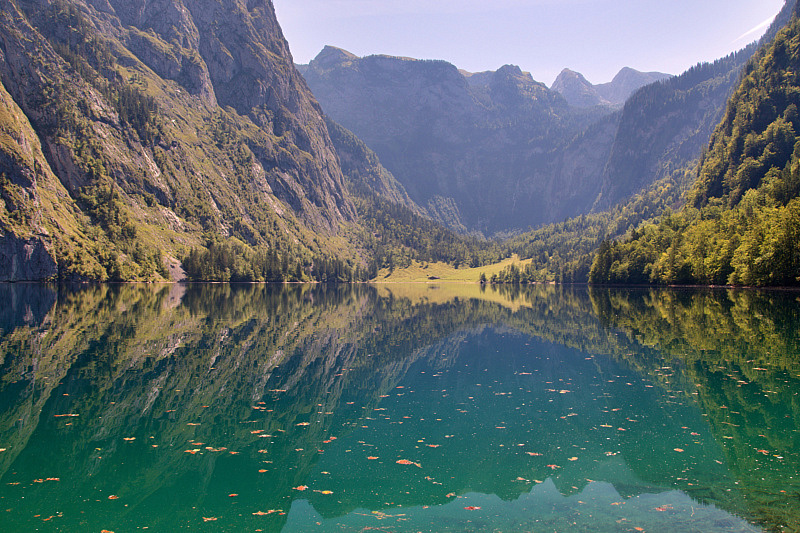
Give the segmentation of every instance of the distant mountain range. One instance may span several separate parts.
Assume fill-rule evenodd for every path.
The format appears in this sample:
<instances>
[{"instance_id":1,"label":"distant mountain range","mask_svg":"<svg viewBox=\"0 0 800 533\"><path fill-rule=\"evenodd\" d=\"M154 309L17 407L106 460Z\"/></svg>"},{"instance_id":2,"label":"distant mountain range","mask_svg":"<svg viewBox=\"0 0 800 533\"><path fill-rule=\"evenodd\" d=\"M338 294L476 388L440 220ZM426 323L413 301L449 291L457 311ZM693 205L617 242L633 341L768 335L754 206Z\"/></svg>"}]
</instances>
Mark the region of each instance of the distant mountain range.
<instances>
[{"instance_id":1,"label":"distant mountain range","mask_svg":"<svg viewBox=\"0 0 800 533\"><path fill-rule=\"evenodd\" d=\"M701 65L681 77L623 69L610 83L594 86L579 74L564 70L550 89L513 64L492 72L468 73L442 61L425 61L380 55L361 58L340 48L326 46L310 64L298 67L327 115L352 132L373 150L415 203L430 216L459 231L475 232L489 236L522 230L615 205L697 156L709 136L741 67L754 49L708 66Z\"/></svg>"},{"instance_id":2,"label":"distant mountain range","mask_svg":"<svg viewBox=\"0 0 800 533\"><path fill-rule=\"evenodd\" d=\"M598 105L606 105L620 108L635 91L646 85L669 78L672 75L656 72L640 72L634 69L625 67L608 83L593 85L580 73L565 68L559 75L551 86L551 89L561 94L570 105L577 107L590 107Z\"/></svg>"}]
</instances>

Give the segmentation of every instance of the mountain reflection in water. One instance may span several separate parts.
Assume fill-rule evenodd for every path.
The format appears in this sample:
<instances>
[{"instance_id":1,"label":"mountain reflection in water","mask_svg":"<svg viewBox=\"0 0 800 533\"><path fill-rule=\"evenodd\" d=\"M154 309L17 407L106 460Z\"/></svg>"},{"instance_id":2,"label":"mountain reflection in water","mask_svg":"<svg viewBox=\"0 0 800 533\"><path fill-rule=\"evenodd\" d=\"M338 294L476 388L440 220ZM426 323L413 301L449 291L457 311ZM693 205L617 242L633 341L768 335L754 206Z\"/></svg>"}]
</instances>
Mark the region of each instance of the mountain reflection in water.
<instances>
[{"instance_id":1,"label":"mountain reflection in water","mask_svg":"<svg viewBox=\"0 0 800 533\"><path fill-rule=\"evenodd\" d=\"M544 286L498 291L469 285L247 286L210 285L49 287L41 285L1 285L0 328L0 531L107 531L205 529L212 531L360 531L367 527L398 531L783 531L800 531L798 412L798 295L792 292L620 290Z\"/></svg>"}]
</instances>

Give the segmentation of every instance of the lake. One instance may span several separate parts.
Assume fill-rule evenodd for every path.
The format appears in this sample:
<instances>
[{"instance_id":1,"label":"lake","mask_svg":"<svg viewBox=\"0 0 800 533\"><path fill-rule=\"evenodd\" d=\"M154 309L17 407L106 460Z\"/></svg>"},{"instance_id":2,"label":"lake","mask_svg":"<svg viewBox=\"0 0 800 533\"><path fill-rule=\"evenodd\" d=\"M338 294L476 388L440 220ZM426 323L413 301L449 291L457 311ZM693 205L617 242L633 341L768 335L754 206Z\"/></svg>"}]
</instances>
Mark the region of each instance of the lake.
<instances>
[{"instance_id":1,"label":"lake","mask_svg":"<svg viewBox=\"0 0 800 533\"><path fill-rule=\"evenodd\" d=\"M108 285L68 287L18 284L0 287L0 531L96 532L169 531L360 532L563 532L743 532L800 530L800 293L788 291L621 289L550 286L483 288L476 285Z\"/></svg>"}]
</instances>

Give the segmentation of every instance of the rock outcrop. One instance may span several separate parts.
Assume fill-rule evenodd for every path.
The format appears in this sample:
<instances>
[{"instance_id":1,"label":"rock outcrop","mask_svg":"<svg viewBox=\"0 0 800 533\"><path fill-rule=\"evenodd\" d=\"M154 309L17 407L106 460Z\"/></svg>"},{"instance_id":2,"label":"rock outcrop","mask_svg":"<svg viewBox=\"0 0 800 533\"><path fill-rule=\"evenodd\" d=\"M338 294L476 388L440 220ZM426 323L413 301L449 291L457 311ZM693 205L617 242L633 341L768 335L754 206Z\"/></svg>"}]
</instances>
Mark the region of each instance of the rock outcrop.
<instances>
[{"instance_id":1,"label":"rock outcrop","mask_svg":"<svg viewBox=\"0 0 800 533\"><path fill-rule=\"evenodd\" d=\"M33 258L45 253L59 269L58 276L94 279L155 279L169 275L160 263L170 263L211 234L284 250L335 251L313 242L313 235L331 236L355 220L355 212L322 111L294 65L270 0L0 0L0 105L0 129L8 139L0 144L5 206L0 202L0 241L16 236L27 244L36 243ZM33 270L18 266L14 273L40 279ZM9 241L6 249L18 251L17 241ZM51 268L41 272L52 278Z\"/></svg>"}]
</instances>

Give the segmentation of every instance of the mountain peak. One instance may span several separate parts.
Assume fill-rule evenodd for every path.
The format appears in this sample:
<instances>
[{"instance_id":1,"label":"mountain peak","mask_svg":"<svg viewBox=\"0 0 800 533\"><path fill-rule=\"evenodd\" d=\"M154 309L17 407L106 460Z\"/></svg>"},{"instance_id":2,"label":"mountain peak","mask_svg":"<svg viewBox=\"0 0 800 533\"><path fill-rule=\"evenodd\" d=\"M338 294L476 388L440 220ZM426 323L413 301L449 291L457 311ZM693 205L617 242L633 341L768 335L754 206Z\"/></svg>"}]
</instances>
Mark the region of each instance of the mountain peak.
<instances>
[{"instance_id":1,"label":"mountain peak","mask_svg":"<svg viewBox=\"0 0 800 533\"><path fill-rule=\"evenodd\" d=\"M594 87L583 75L568 68L564 68L561 72L551 86L551 90L558 92L564 97L571 106L578 107L591 107L597 105L608 103L598 94Z\"/></svg>"},{"instance_id":2,"label":"mountain peak","mask_svg":"<svg viewBox=\"0 0 800 533\"><path fill-rule=\"evenodd\" d=\"M327 44L311 62L322 69L326 69L338 64L344 63L359 58L355 54L340 48L328 45Z\"/></svg>"},{"instance_id":3,"label":"mountain peak","mask_svg":"<svg viewBox=\"0 0 800 533\"><path fill-rule=\"evenodd\" d=\"M671 77L671 75L658 72L642 72L629 67L624 67L615 76L610 83L596 85L595 88L600 96L615 105L622 105L635 91L644 86Z\"/></svg>"}]
</instances>

